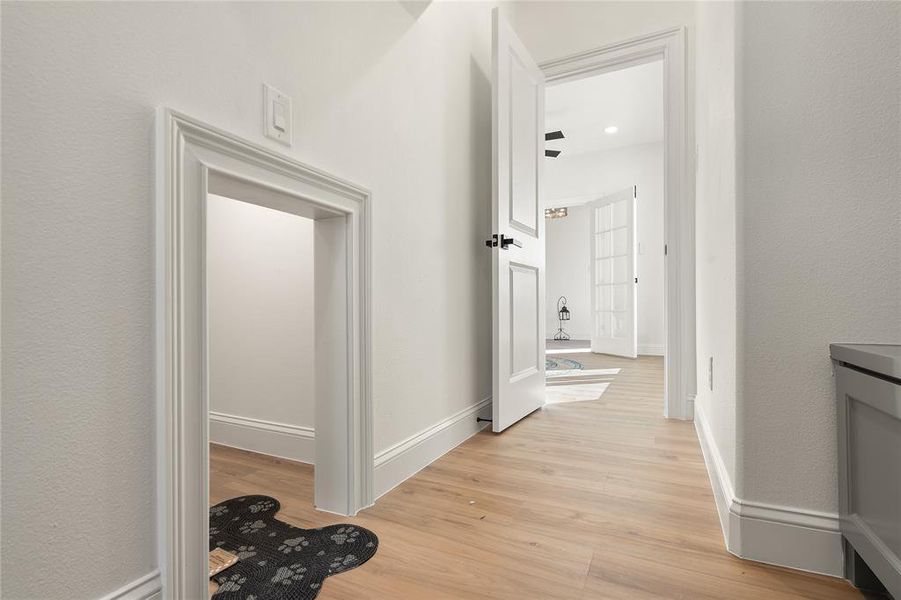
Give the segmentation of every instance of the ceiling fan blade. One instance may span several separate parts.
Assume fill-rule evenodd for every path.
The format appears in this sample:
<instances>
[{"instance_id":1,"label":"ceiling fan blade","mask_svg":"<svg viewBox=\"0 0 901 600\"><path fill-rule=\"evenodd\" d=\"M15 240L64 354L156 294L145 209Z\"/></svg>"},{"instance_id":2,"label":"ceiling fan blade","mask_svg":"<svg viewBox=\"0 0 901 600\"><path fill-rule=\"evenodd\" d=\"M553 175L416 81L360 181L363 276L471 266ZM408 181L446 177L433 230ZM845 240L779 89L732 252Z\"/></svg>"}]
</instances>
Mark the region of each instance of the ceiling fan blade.
<instances>
[{"instance_id":1,"label":"ceiling fan blade","mask_svg":"<svg viewBox=\"0 0 901 600\"><path fill-rule=\"evenodd\" d=\"M564 135L561 130L550 132L545 134L545 140L548 141L560 139L564 139Z\"/></svg>"},{"instance_id":2,"label":"ceiling fan blade","mask_svg":"<svg viewBox=\"0 0 901 600\"><path fill-rule=\"evenodd\" d=\"M552 158L556 158L561 154L561 150L545 150L545 156L548 157Z\"/></svg>"}]
</instances>

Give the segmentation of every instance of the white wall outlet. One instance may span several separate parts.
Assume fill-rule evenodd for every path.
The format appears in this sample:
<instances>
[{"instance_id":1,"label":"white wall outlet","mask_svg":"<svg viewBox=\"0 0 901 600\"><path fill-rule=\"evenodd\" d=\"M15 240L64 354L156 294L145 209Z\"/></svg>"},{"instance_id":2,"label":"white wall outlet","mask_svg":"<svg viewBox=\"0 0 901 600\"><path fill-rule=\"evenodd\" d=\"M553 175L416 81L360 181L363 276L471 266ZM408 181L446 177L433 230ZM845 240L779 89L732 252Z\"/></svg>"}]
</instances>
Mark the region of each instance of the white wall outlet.
<instances>
[{"instance_id":1,"label":"white wall outlet","mask_svg":"<svg viewBox=\"0 0 901 600\"><path fill-rule=\"evenodd\" d=\"M264 134L268 137L276 140L290 147L292 143L292 137L293 115L291 98L269 85L263 84L264 98Z\"/></svg>"}]
</instances>

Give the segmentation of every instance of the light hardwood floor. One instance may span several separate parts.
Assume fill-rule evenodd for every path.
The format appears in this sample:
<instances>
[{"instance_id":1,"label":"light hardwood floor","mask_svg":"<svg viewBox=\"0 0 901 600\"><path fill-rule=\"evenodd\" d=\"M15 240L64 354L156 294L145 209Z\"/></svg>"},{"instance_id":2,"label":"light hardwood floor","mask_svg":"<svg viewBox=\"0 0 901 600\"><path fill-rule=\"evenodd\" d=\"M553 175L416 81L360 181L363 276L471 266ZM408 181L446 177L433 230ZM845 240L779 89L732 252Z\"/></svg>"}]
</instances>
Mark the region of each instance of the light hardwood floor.
<instances>
[{"instance_id":1,"label":"light hardwood floor","mask_svg":"<svg viewBox=\"0 0 901 600\"><path fill-rule=\"evenodd\" d=\"M211 449L211 502L243 494L267 494L279 498L283 505L279 518L305 528L349 521L374 530L381 540L378 554L361 568L327 579L319 599L610 599L633 600L686 599L825 600L864 597L844 581L739 560L726 552L703 460L692 424L662 419L662 359L644 356L635 361L584 354L570 355L590 367L618 367L622 369L599 400L550 405L501 434L481 432L380 499L375 506L350 519L315 511L312 506L312 467L223 447Z\"/></svg>"}]
</instances>

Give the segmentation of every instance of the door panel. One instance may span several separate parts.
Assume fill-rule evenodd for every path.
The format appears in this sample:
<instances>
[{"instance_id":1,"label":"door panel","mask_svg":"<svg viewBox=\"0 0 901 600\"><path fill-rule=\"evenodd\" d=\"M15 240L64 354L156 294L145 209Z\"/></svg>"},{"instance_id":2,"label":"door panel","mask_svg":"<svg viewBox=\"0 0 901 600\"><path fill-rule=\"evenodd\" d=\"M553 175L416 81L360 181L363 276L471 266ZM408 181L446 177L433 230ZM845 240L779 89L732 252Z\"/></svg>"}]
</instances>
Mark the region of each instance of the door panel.
<instances>
[{"instance_id":1,"label":"door panel","mask_svg":"<svg viewBox=\"0 0 901 600\"><path fill-rule=\"evenodd\" d=\"M535 267L510 263L509 267L510 277L510 317L511 345L511 380L538 371L540 357L536 321L539 315L538 307L539 272Z\"/></svg>"},{"instance_id":2,"label":"door panel","mask_svg":"<svg viewBox=\"0 0 901 600\"><path fill-rule=\"evenodd\" d=\"M538 181L537 164L539 148L536 142L538 138L536 112L538 104L537 94L538 89L532 75L527 71L515 54L510 54L510 92L509 109L511 114L510 149L511 162L510 225L526 233L537 235L538 217Z\"/></svg>"},{"instance_id":3,"label":"door panel","mask_svg":"<svg viewBox=\"0 0 901 600\"><path fill-rule=\"evenodd\" d=\"M637 358L637 300L636 255L636 189L632 187L587 204L591 210L591 250L592 262L591 277L593 329L591 342L592 352Z\"/></svg>"},{"instance_id":4,"label":"door panel","mask_svg":"<svg viewBox=\"0 0 901 600\"><path fill-rule=\"evenodd\" d=\"M544 308L545 280L544 221L540 192L544 143L544 76L496 8L493 12L492 102L492 228L495 244L492 248L493 338L493 430L498 433L544 404L544 357L545 333ZM508 238L516 241L508 244L503 241Z\"/></svg>"}]
</instances>

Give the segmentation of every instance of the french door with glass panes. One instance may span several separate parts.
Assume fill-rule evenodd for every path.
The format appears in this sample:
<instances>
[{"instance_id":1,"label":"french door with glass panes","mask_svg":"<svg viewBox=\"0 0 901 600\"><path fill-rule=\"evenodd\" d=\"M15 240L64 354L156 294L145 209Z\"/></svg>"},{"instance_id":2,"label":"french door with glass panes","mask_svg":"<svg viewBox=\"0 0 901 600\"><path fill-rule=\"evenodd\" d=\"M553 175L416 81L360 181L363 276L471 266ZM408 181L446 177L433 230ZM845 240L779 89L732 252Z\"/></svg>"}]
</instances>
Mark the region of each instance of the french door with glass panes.
<instances>
[{"instance_id":1,"label":"french door with glass panes","mask_svg":"<svg viewBox=\"0 0 901 600\"><path fill-rule=\"evenodd\" d=\"M587 204L591 211L591 269L592 323L591 352L637 358L637 290L638 282L636 266L636 190L634 186Z\"/></svg>"}]
</instances>

